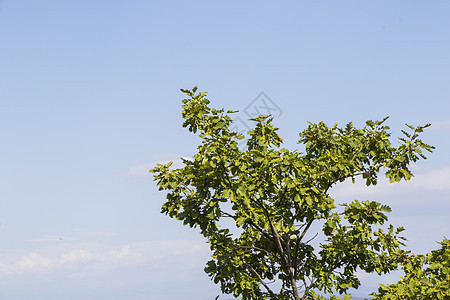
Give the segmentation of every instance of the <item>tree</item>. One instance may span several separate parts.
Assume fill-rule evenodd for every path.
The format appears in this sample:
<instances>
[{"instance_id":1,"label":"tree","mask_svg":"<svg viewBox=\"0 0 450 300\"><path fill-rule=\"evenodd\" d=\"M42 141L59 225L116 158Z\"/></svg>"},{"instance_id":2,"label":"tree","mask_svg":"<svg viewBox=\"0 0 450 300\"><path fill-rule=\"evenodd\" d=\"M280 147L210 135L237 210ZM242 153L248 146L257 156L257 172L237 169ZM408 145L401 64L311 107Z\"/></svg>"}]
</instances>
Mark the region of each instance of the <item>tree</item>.
<instances>
[{"instance_id":1,"label":"tree","mask_svg":"<svg viewBox=\"0 0 450 300\"><path fill-rule=\"evenodd\" d=\"M353 201L338 207L328 193L336 183L361 176L368 185L375 185L380 172L384 171L391 183L410 179L412 174L408 166L420 158L425 158L422 150L432 151L433 147L422 142L417 136L429 125L415 127L407 125L411 132L404 131L398 147L391 146L389 126L384 125L386 118L381 121L367 121L363 128L357 129L351 122L341 129L336 124L330 127L323 123L309 123L307 129L301 132L299 142L305 146L305 153L281 148L282 140L268 115L254 118L255 128L250 130L245 150L239 150L238 143L244 136L230 130L232 112L210 108L206 93L198 93L196 87L192 90L180 90L189 97L182 101L183 126L198 134L202 141L192 160L183 160L185 167L171 171L171 163L153 168L154 178L160 190L167 190L167 200L162 207L162 212L192 227L198 227L212 249L212 260L208 262L205 271L216 283L220 283L222 292L246 299L321 299L316 292L341 294L361 284L355 274L357 267L367 272L386 273L397 268L403 238L398 235L403 229L390 226L385 230L378 228L387 220L388 206L372 201ZM323 242L314 248L310 240L314 238L310 230L313 223L321 224L324 238ZM227 219L238 228L226 227Z\"/></svg>"},{"instance_id":2,"label":"tree","mask_svg":"<svg viewBox=\"0 0 450 300\"><path fill-rule=\"evenodd\" d=\"M450 240L444 238L441 243L441 249L435 250L425 255L417 255L406 253L402 260L402 268L405 274L401 280L395 284L387 285L380 285L377 293L373 293L373 299L385 299L389 300L406 299L421 299L425 300L450 299Z\"/></svg>"}]
</instances>

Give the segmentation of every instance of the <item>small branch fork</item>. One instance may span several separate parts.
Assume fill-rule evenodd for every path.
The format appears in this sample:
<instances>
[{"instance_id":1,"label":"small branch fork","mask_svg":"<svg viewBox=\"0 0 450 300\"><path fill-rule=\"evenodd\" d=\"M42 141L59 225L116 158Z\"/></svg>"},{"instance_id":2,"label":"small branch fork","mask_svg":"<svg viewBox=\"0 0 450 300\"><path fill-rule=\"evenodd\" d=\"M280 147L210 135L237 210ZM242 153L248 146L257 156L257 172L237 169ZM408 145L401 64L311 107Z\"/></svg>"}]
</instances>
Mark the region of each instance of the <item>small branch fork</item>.
<instances>
[{"instance_id":1,"label":"small branch fork","mask_svg":"<svg viewBox=\"0 0 450 300\"><path fill-rule=\"evenodd\" d=\"M277 296L274 293L268 286L264 281L256 270L250 265L248 265L248 266L258 278L258 279L263 286L264 286L271 296L273 300L278 300Z\"/></svg>"}]
</instances>

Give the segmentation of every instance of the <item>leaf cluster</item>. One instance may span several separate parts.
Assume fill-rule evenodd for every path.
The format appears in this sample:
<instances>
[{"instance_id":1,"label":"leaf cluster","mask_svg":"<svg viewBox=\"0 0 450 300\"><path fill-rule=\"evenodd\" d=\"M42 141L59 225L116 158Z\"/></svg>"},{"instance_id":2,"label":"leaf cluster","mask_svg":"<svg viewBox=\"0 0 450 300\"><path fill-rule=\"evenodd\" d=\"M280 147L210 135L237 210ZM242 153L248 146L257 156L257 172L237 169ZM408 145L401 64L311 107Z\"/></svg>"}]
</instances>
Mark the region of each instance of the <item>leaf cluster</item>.
<instances>
[{"instance_id":1,"label":"leaf cluster","mask_svg":"<svg viewBox=\"0 0 450 300\"><path fill-rule=\"evenodd\" d=\"M392 182L411 179L410 163L425 157L422 150L431 151L433 147L423 143L417 136L428 126L408 127L412 132L405 132L397 147L391 145L389 127L384 124L387 118L380 121L367 121L363 128L358 129L351 122L341 129L337 124L330 127L323 123L311 124L299 134L299 143L305 145L305 153L280 147L283 142L269 116L259 116L252 120L256 126L250 132L244 151L237 146L243 136L230 130L233 111L210 109L206 93L196 93L196 87L192 90L182 90L187 96L182 105L183 126L198 134L202 141L192 160L184 160L185 168L169 170L170 164L159 165L151 170L160 190L167 190L167 200L162 207L162 212L192 227L197 227L210 245L213 254L205 269L206 273L221 286L221 291L245 299L319 299L315 291L344 293L350 288L356 288L361 284L355 274L358 268L368 272L387 273L397 267L402 239L398 234L404 229L390 226L385 230L379 228L387 219L389 207L376 202L355 200L338 208L328 191L337 183L360 176L364 178L367 185L376 185L380 170L386 170L385 175ZM316 248L311 245L311 227L313 223L323 224L324 241ZM239 233L220 226L225 218L231 220ZM274 281L279 283L277 290L273 287Z\"/></svg>"},{"instance_id":2,"label":"leaf cluster","mask_svg":"<svg viewBox=\"0 0 450 300\"><path fill-rule=\"evenodd\" d=\"M384 299L388 300L407 299L420 299L425 300L446 299L450 299L450 240L445 238L440 244L442 248L432 251L425 255L417 255L406 253L402 256L402 268L405 274L396 284L386 285L380 285L377 293L373 293L373 299Z\"/></svg>"}]
</instances>

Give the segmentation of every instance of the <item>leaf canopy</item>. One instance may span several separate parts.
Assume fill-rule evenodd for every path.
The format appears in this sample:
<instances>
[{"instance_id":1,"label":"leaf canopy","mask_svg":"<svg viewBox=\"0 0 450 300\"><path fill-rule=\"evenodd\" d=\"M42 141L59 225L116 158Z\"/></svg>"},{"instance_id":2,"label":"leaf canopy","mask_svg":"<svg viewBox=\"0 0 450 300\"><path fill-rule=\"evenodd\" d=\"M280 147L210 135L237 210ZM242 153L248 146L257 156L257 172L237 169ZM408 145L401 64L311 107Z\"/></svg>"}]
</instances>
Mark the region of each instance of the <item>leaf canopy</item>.
<instances>
[{"instance_id":1,"label":"leaf canopy","mask_svg":"<svg viewBox=\"0 0 450 300\"><path fill-rule=\"evenodd\" d=\"M384 230L379 227L387 221L388 206L372 201L353 201L338 208L328 192L337 183L361 176L368 185L376 185L381 170L386 170L385 175L392 182L411 179L412 174L408 166L424 156L423 151L432 151L433 147L422 142L417 136L429 125L414 127L409 125L397 148L391 144L386 118L380 121L367 121L363 128L358 129L351 122L341 129L336 123L331 127L322 122L317 124L311 123L299 135L299 143L305 145L305 153L281 147L283 142L269 116L259 116L253 119L254 129L249 131L245 149L239 149L239 141L245 137L230 129L233 121L230 115L235 112L210 108L206 93L196 93L196 87L192 90L182 90L188 97L182 101L183 126L200 137L202 141L192 160L184 160L184 168L170 170L170 164L159 165L151 170L160 190L167 190L167 200L162 207L162 212L192 227L197 227L210 245L212 256L204 270L221 288L222 292L246 299L321 299L317 293L344 293L350 288L356 288L361 284L356 275L357 269L380 274L396 269L402 252L401 247L403 238L397 235L404 229L391 226ZM317 247L312 246L309 232L313 223L322 224L323 242ZM223 227L225 218L231 220L237 229Z\"/></svg>"}]
</instances>

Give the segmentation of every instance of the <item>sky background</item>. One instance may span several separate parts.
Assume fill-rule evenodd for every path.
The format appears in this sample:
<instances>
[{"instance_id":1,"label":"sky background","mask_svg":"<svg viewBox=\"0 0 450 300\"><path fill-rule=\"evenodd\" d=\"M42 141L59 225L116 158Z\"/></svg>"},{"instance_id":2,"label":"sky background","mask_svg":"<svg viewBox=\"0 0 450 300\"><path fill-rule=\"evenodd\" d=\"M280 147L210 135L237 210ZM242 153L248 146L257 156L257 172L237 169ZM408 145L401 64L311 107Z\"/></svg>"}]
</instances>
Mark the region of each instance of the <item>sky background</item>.
<instances>
[{"instance_id":1,"label":"sky background","mask_svg":"<svg viewBox=\"0 0 450 300\"><path fill-rule=\"evenodd\" d=\"M394 138L407 122L416 125L434 123L423 135L424 141L437 147L435 152L413 166L416 176L410 182L390 185L382 181L378 187L368 189L361 185L341 184L331 192L337 201L375 200L391 206L390 223L405 227L411 251L423 253L439 247L435 242L450 236L450 17L450 1L144 1L88 0L64 1L0 0L0 300L18 299L31 300L212 299L221 292L202 271L209 256L209 249L197 232L159 213L165 194L158 191L147 170L157 163L194 155L199 139L181 127L181 88L190 89L195 85L208 92L212 107L240 110L241 129L249 125L244 110L254 108L268 98L257 98L262 91L278 108L275 123L288 148L297 148L298 133L307 126L307 121L345 124L352 121L359 127L368 119L380 119L388 115ZM362 288L353 294L363 296L376 289L377 282L395 282L399 274L378 278L362 274Z\"/></svg>"}]
</instances>

